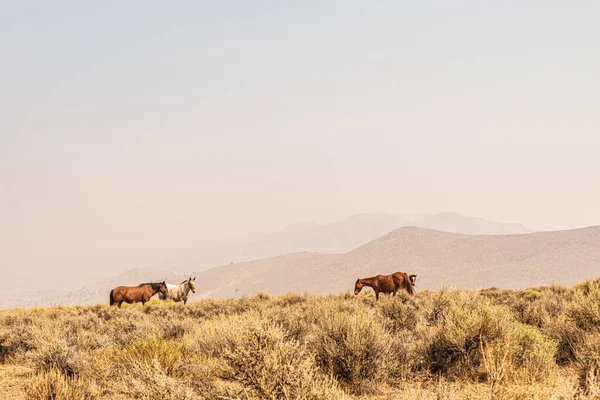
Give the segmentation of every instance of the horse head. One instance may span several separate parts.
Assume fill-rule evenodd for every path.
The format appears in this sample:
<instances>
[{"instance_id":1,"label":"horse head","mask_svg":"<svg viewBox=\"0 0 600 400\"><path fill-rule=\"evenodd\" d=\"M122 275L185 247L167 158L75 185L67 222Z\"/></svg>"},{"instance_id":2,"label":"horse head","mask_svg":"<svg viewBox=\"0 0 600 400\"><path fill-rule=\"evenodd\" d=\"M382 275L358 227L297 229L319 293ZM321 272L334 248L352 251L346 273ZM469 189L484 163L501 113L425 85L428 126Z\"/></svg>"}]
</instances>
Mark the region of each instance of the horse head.
<instances>
[{"instance_id":1,"label":"horse head","mask_svg":"<svg viewBox=\"0 0 600 400\"><path fill-rule=\"evenodd\" d=\"M190 290L194 293L196 292L196 288L195 279L196 279L195 277L193 278L190 277L188 281L188 283Z\"/></svg>"},{"instance_id":2,"label":"horse head","mask_svg":"<svg viewBox=\"0 0 600 400\"><path fill-rule=\"evenodd\" d=\"M359 280L358 278L355 284L354 294L357 295L359 294L362 289L364 285L360 282L360 278Z\"/></svg>"},{"instance_id":3,"label":"horse head","mask_svg":"<svg viewBox=\"0 0 600 400\"><path fill-rule=\"evenodd\" d=\"M159 283L159 290L158 290L161 294L165 296L165 298L167 297L169 293L168 288L166 284L166 281L163 281Z\"/></svg>"},{"instance_id":4,"label":"horse head","mask_svg":"<svg viewBox=\"0 0 600 400\"><path fill-rule=\"evenodd\" d=\"M416 280L417 276L416 274L412 274L410 275L409 276L409 280L411 285L414 286L416 285Z\"/></svg>"}]
</instances>

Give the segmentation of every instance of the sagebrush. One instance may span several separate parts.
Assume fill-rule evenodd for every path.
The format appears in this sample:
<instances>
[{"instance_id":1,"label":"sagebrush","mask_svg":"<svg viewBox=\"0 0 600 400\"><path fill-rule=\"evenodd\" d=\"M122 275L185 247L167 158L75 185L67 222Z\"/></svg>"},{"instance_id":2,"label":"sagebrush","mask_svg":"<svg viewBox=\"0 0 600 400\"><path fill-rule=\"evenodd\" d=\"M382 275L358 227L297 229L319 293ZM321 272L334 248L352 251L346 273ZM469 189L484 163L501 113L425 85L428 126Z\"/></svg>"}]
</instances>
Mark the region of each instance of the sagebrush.
<instances>
[{"instance_id":1,"label":"sagebrush","mask_svg":"<svg viewBox=\"0 0 600 400\"><path fill-rule=\"evenodd\" d=\"M0 363L29 366L32 372L26 377L25 396L29 399L88 399L111 398L159 399L336 399L359 398L483 398L590 399L600 397L600 279L569 288L554 286L517 291L492 288L479 291L443 289L410 295L384 296L377 303L372 293L317 296L290 294L273 298L264 292L248 298L221 300L203 300L184 305L154 300L144 306L138 305L115 309L105 305L0 311Z\"/></svg>"}]
</instances>

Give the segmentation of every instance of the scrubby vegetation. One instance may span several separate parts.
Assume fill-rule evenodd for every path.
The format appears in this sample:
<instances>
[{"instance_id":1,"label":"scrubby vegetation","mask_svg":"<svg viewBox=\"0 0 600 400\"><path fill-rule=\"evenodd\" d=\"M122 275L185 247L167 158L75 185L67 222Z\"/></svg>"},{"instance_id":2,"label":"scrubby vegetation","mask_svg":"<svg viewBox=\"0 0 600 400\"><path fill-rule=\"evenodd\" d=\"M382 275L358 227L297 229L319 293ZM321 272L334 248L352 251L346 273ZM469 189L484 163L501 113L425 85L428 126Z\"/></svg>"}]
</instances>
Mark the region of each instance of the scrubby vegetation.
<instances>
[{"instance_id":1,"label":"scrubby vegetation","mask_svg":"<svg viewBox=\"0 0 600 400\"><path fill-rule=\"evenodd\" d=\"M24 398L33 399L295 399L415 398L420 399L592 399L600 397L600 279L568 288L555 286L516 291L489 289L478 291L451 290L423 291L412 298L404 293L396 297L384 296L376 303L372 292L355 295L317 296L290 294L274 298L262 292L253 297L218 301L205 300L183 305L153 300L144 307L138 305L115 309L105 305L0 311L0 362L7 365L26 365L32 369L26 377Z\"/></svg>"}]
</instances>

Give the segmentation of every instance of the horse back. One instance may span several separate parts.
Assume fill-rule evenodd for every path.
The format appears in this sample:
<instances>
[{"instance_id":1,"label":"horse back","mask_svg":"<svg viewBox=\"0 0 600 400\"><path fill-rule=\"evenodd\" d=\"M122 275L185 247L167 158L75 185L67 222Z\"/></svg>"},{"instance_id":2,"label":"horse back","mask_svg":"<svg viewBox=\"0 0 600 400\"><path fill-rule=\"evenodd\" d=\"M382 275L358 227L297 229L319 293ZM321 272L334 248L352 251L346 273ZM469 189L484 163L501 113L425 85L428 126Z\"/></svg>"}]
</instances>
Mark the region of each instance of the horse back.
<instances>
[{"instance_id":1,"label":"horse back","mask_svg":"<svg viewBox=\"0 0 600 400\"><path fill-rule=\"evenodd\" d=\"M121 300L125 297L141 297L143 292L143 288L136 286L119 286L114 288L112 292L114 301L117 302Z\"/></svg>"},{"instance_id":2,"label":"horse back","mask_svg":"<svg viewBox=\"0 0 600 400\"><path fill-rule=\"evenodd\" d=\"M377 282L378 290L382 292L392 292L402 288L405 288L408 281L406 274L401 272L397 272L389 275L377 275Z\"/></svg>"},{"instance_id":3,"label":"horse back","mask_svg":"<svg viewBox=\"0 0 600 400\"><path fill-rule=\"evenodd\" d=\"M397 288L395 284L395 280L393 279L393 275L378 275L377 278L377 284L379 291L384 292L392 292L396 290L397 290Z\"/></svg>"},{"instance_id":4,"label":"horse back","mask_svg":"<svg viewBox=\"0 0 600 400\"><path fill-rule=\"evenodd\" d=\"M396 272L393 274L389 276L391 276L397 279L399 279L403 281L407 278L407 274L402 272Z\"/></svg>"}]
</instances>

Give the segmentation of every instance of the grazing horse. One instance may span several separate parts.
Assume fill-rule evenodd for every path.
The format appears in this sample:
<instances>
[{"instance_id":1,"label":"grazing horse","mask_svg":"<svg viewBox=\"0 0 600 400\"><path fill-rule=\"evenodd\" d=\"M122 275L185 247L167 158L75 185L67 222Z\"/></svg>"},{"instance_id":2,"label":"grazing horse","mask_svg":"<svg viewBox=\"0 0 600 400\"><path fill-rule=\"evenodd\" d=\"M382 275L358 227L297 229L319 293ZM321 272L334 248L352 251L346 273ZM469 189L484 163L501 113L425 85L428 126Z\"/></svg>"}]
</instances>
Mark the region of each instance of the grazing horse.
<instances>
[{"instance_id":1,"label":"grazing horse","mask_svg":"<svg viewBox=\"0 0 600 400\"><path fill-rule=\"evenodd\" d=\"M390 275L378 275L374 277L360 279L356 280L354 294L358 295L364 286L372 287L375 292L376 300L378 300L380 292L387 294L391 293L395 296L397 291L400 289L405 289L410 295L414 295L415 292L413 287L416 283L416 279L417 275L411 275L401 272L397 272Z\"/></svg>"},{"instance_id":2,"label":"grazing horse","mask_svg":"<svg viewBox=\"0 0 600 400\"><path fill-rule=\"evenodd\" d=\"M165 281L158 283L144 283L137 286L119 286L110 291L110 306L117 304L120 309L122 303L125 302L130 304L138 302L142 302L143 306L148 300L158 292L167 295L168 291Z\"/></svg>"},{"instance_id":3,"label":"grazing horse","mask_svg":"<svg viewBox=\"0 0 600 400\"><path fill-rule=\"evenodd\" d=\"M168 292L166 296L159 292L159 298L164 299L170 299L176 302L183 301L184 306L187 302L190 290L194 293L196 292L195 278L190 277L189 279L182 282L178 285L167 284Z\"/></svg>"}]
</instances>

